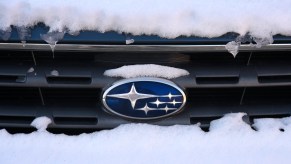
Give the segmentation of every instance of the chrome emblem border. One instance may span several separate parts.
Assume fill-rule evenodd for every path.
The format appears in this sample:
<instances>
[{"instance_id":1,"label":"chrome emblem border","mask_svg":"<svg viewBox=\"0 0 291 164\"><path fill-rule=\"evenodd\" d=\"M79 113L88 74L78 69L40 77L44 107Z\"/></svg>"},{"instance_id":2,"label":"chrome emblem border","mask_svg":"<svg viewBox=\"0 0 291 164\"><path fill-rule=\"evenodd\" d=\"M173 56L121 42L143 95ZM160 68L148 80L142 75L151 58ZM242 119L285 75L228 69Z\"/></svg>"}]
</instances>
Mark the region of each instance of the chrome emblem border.
<instances>
[{"instance_id":1,"label":"chrome emblem border","mask_svg":"<svg viewBox=\"0 0 291 164\"><path fill-rule=\"evenodd\" d=\"M135 78L125 79L118 81L114 83L108 88L105 90L102 96L102 102L104 106L106 111L113 114L124 118L138 120L152 120L156 119L165 118L176 114L182 111L184 106L185 106L186 100L186 96L184 91L177 85L171 81L159 78L147 77L142 77L138 78ZM164 115L155 117L134 117L122 114L117 112L113 109L107 104L106 100L108 97L112 97L120 99L128 99L132 107L133 112L134 111L138 110L142 110L146 113L144 114L147 115L147 112L151 110L148 109L155 110L164 110L167 112ZM138 83L136 82L145 82L160 83L160 85L166 85L177 90L180 94L181 95L171 95L171 92L167 95L153 95L142 93L137 92L137 90L134 83ZM175 99L171 102L166 102L169 103L174 103L174 107L176 103L181 103L181 105L177 108L168 108L167 104L165 108L159 108L158 105L160 103L158 97L160 96L166 96L170 98L170 101L173 96L178 96L182 97L182 101L180 102L176 102ZM146 103L144 107L139 109L133 109L135 108L135 104L138 100L142 99L153 98L153 97L157 97L157 108L149 108ZM130 91L127 93L123 93L111 95L108 95L110 91L114 89L123 85L128 84L128 83L132 83ZM127 94L133 94L135 95L129 98ZM168 112L169 110L175 110L169 113Z\"/></svg>"}]
</instances>

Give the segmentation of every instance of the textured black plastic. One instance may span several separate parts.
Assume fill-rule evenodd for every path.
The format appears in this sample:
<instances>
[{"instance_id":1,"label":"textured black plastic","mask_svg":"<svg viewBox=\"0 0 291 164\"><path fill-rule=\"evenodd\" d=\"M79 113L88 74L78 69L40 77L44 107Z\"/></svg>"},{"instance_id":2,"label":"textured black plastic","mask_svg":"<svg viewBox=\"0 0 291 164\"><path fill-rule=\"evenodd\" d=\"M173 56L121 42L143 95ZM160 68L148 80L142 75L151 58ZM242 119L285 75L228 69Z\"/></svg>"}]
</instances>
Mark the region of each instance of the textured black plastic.
<instances>
[{"instance_id":1,"label":"textured black plastic","mask_svg":"<svg viewBox=\"0 0 291 164\"><path fill-rule=\"evenodd\" d=\"M190 75L177 78L171 80L186 91L187 101L184 111L170 118L148 121L146 123L162 125L170 125L181 124L186 125L200 123L202 128L207 128L212 120L218 119L227 113L244 112L249 116L244 118L246 123L251 123L253 119L265 117L285 117L291 114L291 52L287 51L279 52L275 51L269 52L242 52L234 59L231 54L218 52L214 53L192 53L171 55L171 60L160 60L155 54L146 54L138 53L124 54L124 59L114 60L110 53L98 53L56 52L54 59L51 52L12 51L1 51L0 60L0 127L29 128L31 120L40 116L46 116L52 119L53 123L49 125L49 129L102 129L113 128L119 125L136 121L123 119L105 112L101 102L102 93L104 89L122 78L103 76L106 70L133 63L133 61L147 59L143 64L160 64L184 69L189 71ZM163 52L159 57L167 57L168 53ZM98 58L99 54L103 58ZM184 56L182 60L180 55Z\"/></svg>"}]
</instances>

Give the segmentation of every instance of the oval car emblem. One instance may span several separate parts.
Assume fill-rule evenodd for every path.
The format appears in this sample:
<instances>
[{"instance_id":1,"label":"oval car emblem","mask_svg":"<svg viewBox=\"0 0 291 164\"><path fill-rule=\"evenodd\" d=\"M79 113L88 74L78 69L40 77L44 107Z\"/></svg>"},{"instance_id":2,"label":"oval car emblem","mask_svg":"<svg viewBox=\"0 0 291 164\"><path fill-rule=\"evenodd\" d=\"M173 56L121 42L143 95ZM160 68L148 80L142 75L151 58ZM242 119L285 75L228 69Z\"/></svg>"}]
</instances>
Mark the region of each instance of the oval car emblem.
<instances>
[{"instance_id":1,"label":"oval car emblem","mask_svg":"<svg viewBox=\"0 0 291 164\"><path fill-rule=\"evenodd\" d=\"M170 81L158 78L135 78L131 79L127 79L119 81L115 83L104 92L103 97L103 104L108 111L119 116L127 118L145 120L163 118L177 113L181 111L186 101L186 97L184 92L177 85Z\"/></svg>"}]
</instances>

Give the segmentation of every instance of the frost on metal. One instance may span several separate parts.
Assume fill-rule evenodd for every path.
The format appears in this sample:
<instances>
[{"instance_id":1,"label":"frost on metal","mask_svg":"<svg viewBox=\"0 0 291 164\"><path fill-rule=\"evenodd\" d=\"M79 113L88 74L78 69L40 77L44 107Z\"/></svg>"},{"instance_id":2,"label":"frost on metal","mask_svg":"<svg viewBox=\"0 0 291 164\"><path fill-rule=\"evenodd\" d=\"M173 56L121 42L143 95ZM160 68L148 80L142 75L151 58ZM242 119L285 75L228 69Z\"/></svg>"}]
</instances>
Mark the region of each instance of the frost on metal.
<instances>
[{"instance_id":1,"label":"frost on metal","mask_svg":"<svg viewBox=\"0 0 291 164\"><path fill-rule=\"evenodd\" d=\"M50 123L52 123L51 119L47 117L43 116L44 117L39 117L33 120L33 123L32 121L31 126L35 127L38 131L45 131L47 127Z\"/></svg>"},{"instance_id":2,"label":"frost on metal","mask_svg":"<svg viewBox=\"0 0 291 164\"><path fill-rule=\"evenodd\" d=\"M130 65L124 66L114 69L106 70L104 73L105 76L116 77L128 78L141 77L158 77L162 78L171 79L183 76L189 75L189 73L188 71L183 69L166 66L159 65L153 64L145 64L143 65Z\"/></svg>"}]
</instances>

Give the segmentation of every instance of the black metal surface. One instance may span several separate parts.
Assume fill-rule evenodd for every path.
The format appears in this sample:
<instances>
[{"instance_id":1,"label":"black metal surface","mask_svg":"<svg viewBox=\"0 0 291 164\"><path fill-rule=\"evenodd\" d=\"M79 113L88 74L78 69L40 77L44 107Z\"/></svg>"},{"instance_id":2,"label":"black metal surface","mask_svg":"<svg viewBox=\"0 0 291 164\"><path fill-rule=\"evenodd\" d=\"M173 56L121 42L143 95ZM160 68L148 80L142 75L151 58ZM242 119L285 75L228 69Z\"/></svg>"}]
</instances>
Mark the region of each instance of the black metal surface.
<instances>
[{"instance_id":1,"label":"black metal surface","mask_svg":"<svg viewBox=\"0 0 291 164\"><path fill-rule=\"evenodd\" d=\"M56 52L54 59L51 52L11 51L1 51L0 60L0 127L9 128L19 127L26 128L31 128L30 123L34 118L41 116L49 116L54 122L48 127L51 131L63 129L101 129L112 128L124 123L128 123L132 120L125 120L102 111L101 96L103 88L122 78L107 77L103 75L105 70L137 62L143 64L149 63L166 65L185 69L189 71L190 75L172 80L186 90L188 101L183 112L170 118L152 121L148 123L163 125L184 124L195 124L200 122L202 127L208 127L211 120L222 117L225 113L238 112L244 112L248 114L250 121L255 118L289 116L291 112L291 52L286 51L278 52L274 50L273 52L242 52L235 59L229 53L199 53L171 54L171 59L164 60L169 53L153 54L148 54L137 53L123 54L124 58L114 59L116 55L109 53ZM57 70L57 75L51 72Z\"/></svg>"}]
</instances>

